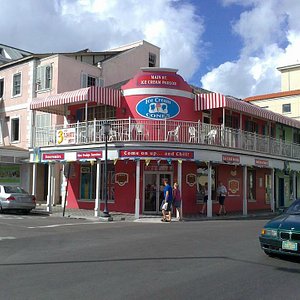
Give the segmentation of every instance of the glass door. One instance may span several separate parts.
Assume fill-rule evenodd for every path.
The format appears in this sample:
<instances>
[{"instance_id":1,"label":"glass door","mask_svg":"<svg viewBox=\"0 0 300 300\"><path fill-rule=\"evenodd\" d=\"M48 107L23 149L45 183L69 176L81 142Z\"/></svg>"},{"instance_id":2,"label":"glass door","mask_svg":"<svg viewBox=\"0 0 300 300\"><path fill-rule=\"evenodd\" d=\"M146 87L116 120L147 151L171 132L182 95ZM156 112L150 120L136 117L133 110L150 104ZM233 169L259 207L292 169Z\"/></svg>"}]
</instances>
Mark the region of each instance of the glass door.
<instances>
[{"instance_id":1,"label":"glass door","mask_svg":"<svg viewBox=\"0 0 300 300\"><path fill-rule=\"evenodd\" d=\"M163 183L164 179L168 179L170 185L172 186L172 172L145 172L144 175L144 199L143 204L144 202L143 211L145 213L149 213L156 214L160 213L160 206L163 199L164 195L163 191L164 187Z\"/></svg>"}]
</instances>

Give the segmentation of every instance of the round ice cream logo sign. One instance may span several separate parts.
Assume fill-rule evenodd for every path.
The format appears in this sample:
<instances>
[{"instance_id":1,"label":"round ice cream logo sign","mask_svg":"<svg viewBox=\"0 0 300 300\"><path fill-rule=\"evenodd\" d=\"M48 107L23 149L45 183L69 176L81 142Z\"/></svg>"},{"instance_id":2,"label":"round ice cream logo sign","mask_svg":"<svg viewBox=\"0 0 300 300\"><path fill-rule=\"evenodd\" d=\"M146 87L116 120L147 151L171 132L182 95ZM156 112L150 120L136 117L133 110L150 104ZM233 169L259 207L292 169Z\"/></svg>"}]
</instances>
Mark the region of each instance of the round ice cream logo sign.
<instances>
[{"instance_id":1,"label":"round ice cream logo sign","mask_svg":"<svg viewBox=\"0 0 300 300\"><path fill-rule=\"evenodd\" d=\"M136 111L142 116L151 119L165 119L172 118L178 115L180 110L179 105L173 100L169 98L158 96L154 96L146 98L145 98L140 101L139 102L136 107Z\"/></svg>"}]
</instances>

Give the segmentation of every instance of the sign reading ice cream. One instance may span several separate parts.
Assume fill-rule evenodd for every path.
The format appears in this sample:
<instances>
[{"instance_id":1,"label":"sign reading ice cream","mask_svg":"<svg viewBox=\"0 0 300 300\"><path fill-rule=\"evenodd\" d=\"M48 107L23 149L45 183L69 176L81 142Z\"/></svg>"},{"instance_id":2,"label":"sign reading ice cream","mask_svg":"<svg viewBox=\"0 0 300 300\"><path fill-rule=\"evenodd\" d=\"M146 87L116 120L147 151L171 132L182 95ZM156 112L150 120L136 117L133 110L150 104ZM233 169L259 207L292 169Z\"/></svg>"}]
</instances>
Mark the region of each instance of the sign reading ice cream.
<instances>
[{"instance_id":1,"label":"sign reading ice cream","mask_svg":"<svg viewBox=\"0 0 300 300\"><path fill-rule=\"evenodd\" d=\"M162 119L167 119L172 118L178 115L180 111L180 108L178 104L173 100L169 98L161 96L152 96L143 99L137 103L136 108L137 113L142 116L151 119L161 120Z\"/></svg>"}]
</instances>

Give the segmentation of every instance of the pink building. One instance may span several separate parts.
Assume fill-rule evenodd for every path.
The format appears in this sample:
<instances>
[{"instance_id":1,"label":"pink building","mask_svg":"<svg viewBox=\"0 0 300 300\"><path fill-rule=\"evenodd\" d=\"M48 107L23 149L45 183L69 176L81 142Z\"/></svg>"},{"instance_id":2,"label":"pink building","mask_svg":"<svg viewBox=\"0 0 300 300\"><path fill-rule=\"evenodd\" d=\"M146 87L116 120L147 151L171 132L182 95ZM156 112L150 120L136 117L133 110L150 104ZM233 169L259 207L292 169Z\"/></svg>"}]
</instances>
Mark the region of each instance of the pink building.
<instances>
[{"instance_id":1,"label":"pink building","mask_svg":"<svg viewBox=\"0 0 300 300\"><path fill-rule=\"evenodd\" d=\"M211 216L219 210L216 191L218 182L222 181L227 188L228 193L226 203L228 211L241 212L245 215L252 210L274 210L280 203L282 188L276 184L278 175L283 172L289 181L288 190L298 195L298 187L297 173L300 169L300 145L291 140L279 138L279 128L296 133L300 133L300 122L268 111L235 98L192 88L174 69L147 67L140 70L118 89L102 87L91 87L34 99L29 107L36 112L41 111L63 115L69 120L61 126L39 127L35 128L35 143L31 150L30 161L34 163L33 186L35 191L41 178L38 168L42 165L47 166L47 202L49 211L55 197L53 187L56 182L63 182L63 187L68 187L68 194L62 200L67 200L67 207L94 209L96 217L104 209L107 200L108 211L130 212L135 214L137 218L142 214L160 214L162 183L166 177L171 183L178 182L181 189L183 198L183 214L199 213L204 203L204 184L209 183L207 215ZM54 173L58 167L60 174Z\"/></svg>"},{"instance_id":2,"label":"pink building","mask_svg":"<svg viewBox=\"0 0 300 300\"><path fill-rule=\"evenodd\" d=\"M18 184L30 191L32 187L32 165L29 161L29 154L28 149L35 146L35 127L45 128L44 135L52 134L50 128L58 124L63 124L72 117L67 114L63 115L44 112L37 112L30 110L29 106L33 99L46 97L67 91L93 86L103 86L112 85L130 78L135 74L140 67L159 66L160 48L144 41L134 43L110 50L98 52L93 52L88 49L72 53L50 54L35 54L0 44L0 146L1 150L0 161L0 174L4 174L0 179L0 183L7 183ZM48 169L43 165L39 165L36 170L43 179L36 188L37 197L38 201L46 201L48 191L43 188L45 182L47 183L47 175ZM53 190L53 203L59 203L61 199L61 182L55 182ZM11 172L19 174L17 178L10 177ZM58 176L61 171L58 166L54 171Z\"/></svg>"}]
</instances>

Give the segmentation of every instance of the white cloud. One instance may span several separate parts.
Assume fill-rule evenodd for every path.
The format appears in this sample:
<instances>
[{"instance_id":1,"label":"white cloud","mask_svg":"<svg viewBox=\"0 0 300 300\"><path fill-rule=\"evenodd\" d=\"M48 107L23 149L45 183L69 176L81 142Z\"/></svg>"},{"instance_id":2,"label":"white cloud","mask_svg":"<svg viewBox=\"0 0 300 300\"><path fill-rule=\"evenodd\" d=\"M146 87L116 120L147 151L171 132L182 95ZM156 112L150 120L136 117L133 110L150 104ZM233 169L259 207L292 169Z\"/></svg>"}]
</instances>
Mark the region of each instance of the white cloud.
<instances>
[{"instance_id":1,"label":"white cloud","mask_svg":"<svg viewBox=\"0 0 300 300\"><path fill-rule=\"evenodd\" d=\"M161 47L161 66L179 69L180 73L186 80L190 79L199 67L201 60L201 36L204 30L202 21L196 14L195 7L183 1L173 0L153 0L149 1L129 0L58 0L52 1L30 0L12 0L8 1L0 0L1 11L0 28L6 28L1 34L1 43L37 53L46 52L56 52L77 51L81 49L88 48L94 51L99 51L138 41L143 39Z\"/></svg>"},{"instance_id":2,"label":"white cloud","mask_svg":"<svg viewBox=\"0 0 300 300\"><path fill-rule=\"evenodd\" d=\"M300 36L297 32L300 27L300 16L296 4L297 0L286 0L282 6L282 1L276 0L254 1L248 0L246 4L251 5L249 9L241 14L239 21L233 25L234 31L239 34L243 41L244 45L240 52L240 56L238 60L233 62L226 62L213 69L201 78L202 86L207 89L243 98L253 95L276 92L280 90L280 74L276 68L281 66L299 62ZM224 0L225 5L234 4L241 4L241 0Z\"/></svg>"}]
</instances>

